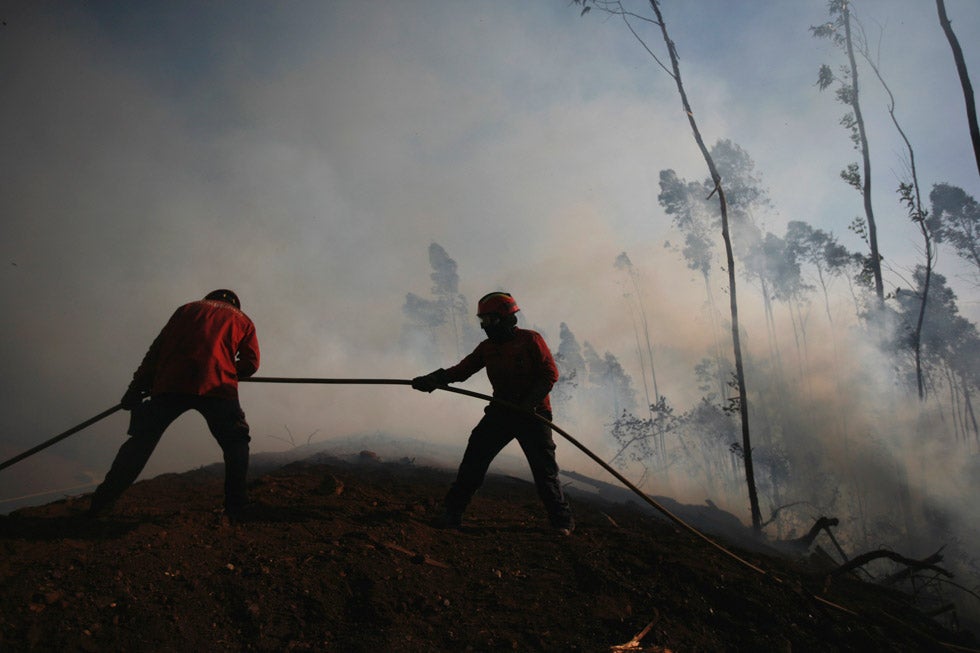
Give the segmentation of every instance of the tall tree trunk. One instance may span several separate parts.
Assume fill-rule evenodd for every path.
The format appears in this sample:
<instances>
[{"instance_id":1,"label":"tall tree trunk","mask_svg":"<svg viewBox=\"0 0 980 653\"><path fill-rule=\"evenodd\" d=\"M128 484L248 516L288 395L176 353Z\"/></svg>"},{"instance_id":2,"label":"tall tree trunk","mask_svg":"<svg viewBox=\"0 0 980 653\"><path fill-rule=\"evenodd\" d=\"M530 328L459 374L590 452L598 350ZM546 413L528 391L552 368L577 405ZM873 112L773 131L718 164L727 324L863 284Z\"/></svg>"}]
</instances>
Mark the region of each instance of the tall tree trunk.
<instances>
[{"instance_id":1,"label":"tall tree trunk","mask_svg":"<svg viewBox=\"0 0 980 653\"><path fill-rule=\"evenodd\" d=\"M665 464L664 448L662 443L663 437L661 433L658 441L658 434L654 429L655 422L653 408L651 403L646 371L646 360L644 356L641 344L639 331L636 318L632 304L629 300L629 296L627 293L626 298L636 341L637 353L640 365L645 404L651 427L650 436L656 444L658 453L661 453L661 462ZM659 398L658 396L655 403L659 403ZM652 367L653 362L651 357L650 363ZM649 347L649 338L647 342ZM654 389L656 393L656 385Z\"/></svg>"},{"instance_id":2,"label":"tall tree trunk","mask_svg":"<svg viewBox=\"0 0 980 653\"><path fill-rule=\"evenodd\" d=\"M959 400L958 375L955 374L948 361L943 361L942 368L945 374L947 386L949 390L949 408L952 424L954 440L959 441L961 432L965 441L966 439L966 433ZM942 422L945 423L941 412L940 414Z\"/></svg>"},{"instance_id":3,"label":"tall tree trunk","mask_svg":"<svg viewBox=\"0 0 980 653\"><path fill-rule=\"evenodd\" d=\"M631 264L628 270L629 276L632 282L643 327L643 332L650 365L650 371L654 394L655 402L659 403L660 397L656 375L652 344L650 337L648 321L639 286L637 276L638 274Z\"/></svg>"},{"instance_id":4,"label":"tall tree trunk","mask_svg":"<svg viewBox=\"0 0 980 653\"><path fill-rule=\"evenodd\" d=\"M888 111L893 124L902 138L909 156L909 165L912 182L911 187L903 183L900 187L903 201L907 204L911 218L919 227L924 240L925 256L926 256L925 275L916 326L913 335L913 339L918 395L921 402L925 400L924 374L922 369L921 340L922 329L927 309L933 266L933 252L932 235L925 219L925 213L922 207L914 150L910 141L897 118L895 110L896 102L893 94L866 46L861 48L861 53L877 77L889 98Z\"/></svg>"},{"instance_id":5,"label":"tall tree trunk","mask_svg":"<svg viewBox=\"0 0 980 653\"><path fill-rule=\"evenodd\" d=\"M970 396L970 387L964 378L963 381L963 391L966 416L969 420L969 426L971 426L973 431L975 440L980 444L980 428L975 414L973 408Z\"/></svg>"},{"instance_id":6,"label":"tall tree trunk","mask_svg":"<svg viewBox=\"0 0 980 653\"><path fill-rule=\"evenodd\" d=\"M846 40L846 46L851 72L851 101L858 130L863 162L863 188L862 192L868 229L869 243L871 251L871 262L875 285L875 289L880 305L884 303L884 293L881 269L881 258L879 252L877 240L877 232L872 205L871 184L871 167L869 147L865 126L859 100L858 71L854 53L849 7L849 3L845 2L843 8L843 18Z\"/></svg>"},{"instance_id":7,"label":"tall tree trunk","mask_svg":"<svg viewBox=\"0 0 980 653\"><path fill-rule=\"evenodd\" d=\"M729 228L727 203L720 176L708 149L704 143L683 85L676 49L668 34L658 0L650 0L651 7L656 15L665 44L669 52L674 79L686 114L697 144L707 165L718 196L722 223L722 234L725 245L730 291L730 303L732 322L732 334L742 432L742 443L746 477L753 528L756 532L761 532L762 524L755 481L749 425L749 410L741 349L737 306L735 264Z\"/></svg>"},{"instance_id":8,"label":"tall tree trunk","mask_svg":"<svg viewBox=\"0 0 980 653\"><path fill-rule=\"evenodd\" d=\"M708 273L702 272L705 286L713 341L714 341L716 374L719 386L719 400L724 402L726 395L727 380L725 377L725 370L728 366L724 365L724 360L721 350L721 344L719 340L719 330L717 309L713 297L710 284L710 278Z\"/></svg>"},{"instance_id":9,"label":"tall tree trunk","mask_svg":"<svg viewBox=\"0 0 980 653\"><path fill-rule=\"evenodd\" d=\"M936 0L939 20L951 48L963 91L966 107L968 123L977 166L980 174L980 127L978 127L978 121L973 90L968 74L964 57L957 38L954 33L946 12L944 0Z\"/></svg>"}]
</instances>

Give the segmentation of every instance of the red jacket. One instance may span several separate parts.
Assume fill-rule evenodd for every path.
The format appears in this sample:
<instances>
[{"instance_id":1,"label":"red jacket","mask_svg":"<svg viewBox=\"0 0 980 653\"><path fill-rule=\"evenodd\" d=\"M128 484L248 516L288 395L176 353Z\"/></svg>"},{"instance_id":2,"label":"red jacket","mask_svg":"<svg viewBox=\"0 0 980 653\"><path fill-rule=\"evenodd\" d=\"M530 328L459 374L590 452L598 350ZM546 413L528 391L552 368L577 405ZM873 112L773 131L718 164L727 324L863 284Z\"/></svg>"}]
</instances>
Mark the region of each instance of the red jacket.
<instances>
[{"instance_id":1,"label":"red jacket","mask_svg":"<svg viewBox=\"0 0 980 653\"><path fill-rule=\"evenodd\" d=\"M512 339L499 343L484 339L475 350L456 365L445 370L444 375L447 382L464 381L485 366L493 390L493 397L513 402L533 404L535 408L551 410L549 392L559 376L557 368L550 351L542 336L535 331L517 328Z\"/></svg>"},{"instance_id":2,"label":"red jacket","mask_svg":"<svg viewBox=\"0 0 980 653\"><path fill-rule=\"evenodd\" d=\"M259 350L254 324L243 312L226 302L213 300L200 300L180 306L154 341L133 377L131 388L149 391L151 395L171 393L230 398L237 398L238 379L253 375L259 366Z\"/></svg>"}]
</instances>

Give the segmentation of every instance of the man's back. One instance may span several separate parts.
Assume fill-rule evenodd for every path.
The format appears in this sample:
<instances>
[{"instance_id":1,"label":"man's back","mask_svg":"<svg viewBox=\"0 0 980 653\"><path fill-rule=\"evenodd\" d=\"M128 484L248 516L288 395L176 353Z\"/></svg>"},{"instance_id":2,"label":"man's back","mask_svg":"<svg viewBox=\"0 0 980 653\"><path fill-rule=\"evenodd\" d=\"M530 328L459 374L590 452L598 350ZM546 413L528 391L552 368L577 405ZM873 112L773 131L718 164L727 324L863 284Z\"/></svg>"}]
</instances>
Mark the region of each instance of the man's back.
<instances>
[{"instance_id":1,"label":"man's back","mask_svg":"<svg viewBox=\"0 0 980 653\"><path fill-rule=\"evenodd\" d=\"M237 397L237 378L251 375L258 368L259 352L253 323L242 311L225 302L213 300L200 300L183 305L177 309L154 343L147 357L150 369L143 371L152 375L151 395L170 393L223 397ZM236 353L240 358L236 363Z\"/></svg>"}]
</instances>

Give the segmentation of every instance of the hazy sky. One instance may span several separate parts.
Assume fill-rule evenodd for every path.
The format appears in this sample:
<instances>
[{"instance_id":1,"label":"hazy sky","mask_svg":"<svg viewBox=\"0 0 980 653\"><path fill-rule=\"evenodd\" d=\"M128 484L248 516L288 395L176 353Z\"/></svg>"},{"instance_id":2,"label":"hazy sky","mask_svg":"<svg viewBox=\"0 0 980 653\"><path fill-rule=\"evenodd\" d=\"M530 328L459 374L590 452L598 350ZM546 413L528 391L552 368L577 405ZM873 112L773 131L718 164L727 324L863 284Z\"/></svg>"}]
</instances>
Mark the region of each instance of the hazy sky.
<instances>
[{"instance_id":1,"label":"hazy sky","mask_svg":"<svg viewBox=\"0 0 980 653\"><path fill-rule=\"evenodd\" d=\"M5 459L117 403L149 344L175 307L220 286L234 288L256 324L262 349L262 376L409 377L428 371L398 346L405 293L429 294L427 247L437 241L456 261L470 305L485 291L513 291L528 323L541 329L556 349L559 323L567 322L579 338L629 360L634 335L613 260L623 250L645 276L656 341L683 347L701 287L663 242L676 236L657 201L659 171L669 167L691 180L706 176L672 81L633 38L621 20L592 13L583 18L569 1L367 0L358 2L7 2L0 5L0 216L0 351L4 365L0 403L0 458ZM824 0L663 0L664 15L681 57L682 74L706 142L730 138L750 153L775 205L761 220L780 236L788 220L801 219L836 234L852 251L865 248L846 227L862 211L860 196L837 177L840 169L858 157L839 121L844 108L814 85L820 63L842 64L840 53L808 31L828 18ZM857 0L855 10L880 47L880 65L897 99L897 113L914 145L922 183L948 182L980 196L959 81L932 0ZM405 388L296 388L248 386L241 392L257 451L284 448L273 436L383 431L462 442L482 408L466 398L416 394ZM875 167L876 207L890 291L919 259L918 236L893 193L905 171L903 151L872 76L864 74L865 106ZM121 414L0 474L0 499L104 474L124 435L126 418ZM199 417L186 417L167 435L147 473L187 469L221 457ZM976 85L980 70L980 2L945 1ZM953 254L944 253L939 266L957 291L963 313L978 319L977 288L957 277ZM664 388L690 386L691 380L663 376ZM659 32L648 30L649 45L663 57Z\"/></svg>"}]
</instances>

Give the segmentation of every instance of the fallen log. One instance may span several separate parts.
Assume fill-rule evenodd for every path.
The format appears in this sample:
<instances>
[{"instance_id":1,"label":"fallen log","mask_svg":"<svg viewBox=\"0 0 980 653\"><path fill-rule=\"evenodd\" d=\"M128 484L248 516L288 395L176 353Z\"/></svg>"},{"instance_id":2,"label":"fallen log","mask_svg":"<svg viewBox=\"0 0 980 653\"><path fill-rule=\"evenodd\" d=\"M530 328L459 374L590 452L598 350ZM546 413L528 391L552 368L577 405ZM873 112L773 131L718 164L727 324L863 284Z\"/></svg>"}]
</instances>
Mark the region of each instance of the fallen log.
<instances>
[{"instance_id":1,"label":"fallen log","mask_svg":"<svg viewBox=\"0 0 980 653\"><path fill-rule=\"evenodd\" d=\"M938 552L922 560L916 560L907 558L889 550L880 549L875 551L868 552L854 558L831 572L830 576L838 576L865 565L876 559L886 558L913 569L933 571L949 578L953 577L952 573L940 567L935 564L942 560L942 555Z\"/></svg>"}]
</instances>

